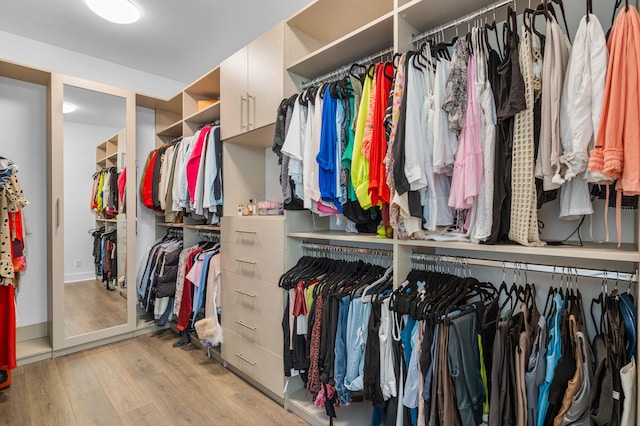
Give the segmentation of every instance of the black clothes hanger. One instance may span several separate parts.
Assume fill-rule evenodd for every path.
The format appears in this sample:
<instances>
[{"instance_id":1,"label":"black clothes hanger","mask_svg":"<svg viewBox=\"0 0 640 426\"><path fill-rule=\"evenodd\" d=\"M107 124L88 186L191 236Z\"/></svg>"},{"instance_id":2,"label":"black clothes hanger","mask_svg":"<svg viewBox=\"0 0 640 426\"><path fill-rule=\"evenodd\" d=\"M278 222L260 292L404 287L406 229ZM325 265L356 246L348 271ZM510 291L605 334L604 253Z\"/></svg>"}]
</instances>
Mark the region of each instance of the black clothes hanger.
<instances>
[{"instance_id":1,"label":"black clothes hanger","mask_svg":"<svg viewBox=\"0 0 640 426\"><path fill-rule=\"evenodd\" d=\"M592 0L586 0L586 21L589 22L590 20L590 16L593 12Z\"/></svg>"},{"instance_id":2,"label":"black clothes hanger","mask_svg":"<svg viewBox=\"0 0 640 426\"><path fill-rule=\"evenodd\" d=\"M362 83L364 84L365 76L366 70L367 72L367 67L363 65L357 63L353 63L355 64L352 64L349 70L349 75L357 79ZM362 72L358 72L359 69Z\"/></svg>"},{"instance_id":3,"label":"black clothes hanger","mask_svg":"<svg viewBox=\"0 0 640 426\"><path fill-rule=\"evenodd\" d=\"M545 0L545 2L550 1L558 5L560 9L560 11L562 15L563 21L565 28L566 33L565 34L571 43L571 39L570 35L566 18L566 15L563 3L563 0ZM553 7L549 8L553 10Z\"/></svg>"}]
</instances>

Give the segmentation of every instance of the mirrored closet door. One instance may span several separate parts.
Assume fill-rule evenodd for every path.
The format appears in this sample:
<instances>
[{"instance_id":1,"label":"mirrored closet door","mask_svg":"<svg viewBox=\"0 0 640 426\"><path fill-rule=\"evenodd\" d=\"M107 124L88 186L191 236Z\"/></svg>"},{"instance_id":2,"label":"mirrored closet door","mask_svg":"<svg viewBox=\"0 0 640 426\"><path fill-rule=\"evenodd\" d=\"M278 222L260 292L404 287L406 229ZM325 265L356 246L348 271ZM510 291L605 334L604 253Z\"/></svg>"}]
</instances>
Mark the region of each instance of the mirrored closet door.
<instances>
[{"instance_id":1,"label":"mirrored closet door","mask_svg":"<svg viewBox=\"0 0 640 426\"><path fill-rule=\"evenodd\" d=\"M135 99L130 92L64 76L52 86L52 125L52 145L50 154L52 195L52 242L53 334L54 351L115 337L131 331L135 328L135 285L128 285L135 281L135 259L129 267L129 259L135 256L135 174L127 181L127 169L135 171ZM55 115L58 115L61 125L56 125Z\"/></svg>"}]
</instances>

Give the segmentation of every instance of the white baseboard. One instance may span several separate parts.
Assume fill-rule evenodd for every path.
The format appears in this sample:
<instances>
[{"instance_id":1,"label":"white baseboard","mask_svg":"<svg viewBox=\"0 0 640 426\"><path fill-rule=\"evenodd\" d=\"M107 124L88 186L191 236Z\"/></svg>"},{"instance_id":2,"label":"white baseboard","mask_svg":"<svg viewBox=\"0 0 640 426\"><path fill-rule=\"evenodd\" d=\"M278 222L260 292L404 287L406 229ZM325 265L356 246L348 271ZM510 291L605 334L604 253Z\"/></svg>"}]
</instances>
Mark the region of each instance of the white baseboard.
<instances>
[{"instance_id":1,"label":"white baseboard","mask_svg":"<svg viewBox=\"0 0 640 426\"><path fill-rule=\"evenodd\" d=\"M42 323L38 323L25 326L21 326L16 328L16 341L19 342L36 339L43 337L48 336L48 325L47 321Z\"/></svg>"},{"instance_id":2,"label":"white baseboard","mask_svg":"<svg viewBox=\"0 0 640 426\"><path fill-rule=\"evenodd\" d=\"M84 272L69 274L65 274L64 279L64 283L71 282L85 281L89 280L96 279L95 271L91 271L89 272Z\"/></svg>"}]
</instances>

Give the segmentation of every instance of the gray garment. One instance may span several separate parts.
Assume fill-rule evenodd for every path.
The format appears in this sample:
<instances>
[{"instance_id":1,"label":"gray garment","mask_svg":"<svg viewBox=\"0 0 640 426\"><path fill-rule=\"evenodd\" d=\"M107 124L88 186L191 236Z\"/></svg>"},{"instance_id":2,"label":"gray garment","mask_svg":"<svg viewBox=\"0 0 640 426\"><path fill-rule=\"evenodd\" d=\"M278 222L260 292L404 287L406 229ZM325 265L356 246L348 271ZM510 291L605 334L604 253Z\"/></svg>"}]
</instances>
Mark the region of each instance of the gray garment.
<instances>
[{"instance_id":1,"label":"gray garment","mask_svg":"<svg viewBox=\"0 0 640 426\"><path fill-rule=\"evenodd\" d=\"M480 371L480 359L477 335L477 315L474 312L454 319L449 330L449 340L448 351L449 371L454 384L458 411L463 425L479 425L482 421L482 411L485 398L484 388Z\"/></svg>"},{"instance_id":2,"label":"gray garment","mask_svg":"<svg viewBox=\"0 0 640 426\"><path fill-rule=\"evenodd\" d=\"M447 81L446 92L446 96L442 105L442 109L448 113L449 125L449 130L459 135L464 125L464 118L467 106L467 66L469 58L469 52L466 40L461 37L454 45L453 49L454 51L451 63L451 71Z\"/></svg>"},{"instance_id":3,"label":"gray garment","mask_svg":"<svg viewBox=\"0 0 640 426\"><path fill-rule=\"evenodd\" d=\"M172 223L177 219L179 212L173 210L173 188L175 180L175 176L176 166L178 155L179 149L181 142L179 142L175 145L175 149L173 151L173 158L171 162L171 168L169 172L169 179L167 187L167 191L165 201L165 222Z\"/></svg>"},{"instance_id":4,"label":"gray garment","mask_svg":"<svg viewBox=\"0 0 640 426\"><path fill-rule=\"evenodd\" d=\"M593 344L595 359L595 368L590 397L590 412L591 424L598 426L610 425L614 414L613 387L613 382L611 361L608 357L608 350L605 336L600 334L595 337Z\"/></svg>"},{"instance_id":5,"label":"gray garment","mask_svg":"<svg viewBox=\"0 0 640 426\"><path fill-rule=\"evenodd\" d=\"M570 406L563 416L562 426L570 425L581 426L590 426L589 407L589 401L591 390L591 382L593 378L593 374L589 355L590 349L589 343L587 338L583 332L578 331L576 334L576 353L582 369L582 381L577 393L574 397Z\"/></svg>"},{"instance_id":6,"label":"gray garment","mask_svg":"<svg viewBox=\"0 0 640 426\"><path fill-rule=\"evenodd\" d=\"M504 370L504 338L505 332L508 332L508 322L502 321L498 325L494 339L492 363L491 382L492 384L490 398L490 409L488 423L489 426L501 426L502 424L501 386L500 385L505 377L508 377L508 371Z\"/></svg>"},{"instance_id":7,"label":"gray garment","mask_svg":"<svg viewBox=\"0 0 640 426\"><path fill-rule=\"evenodd\" d=\"M544 382L546 369L546 357L547 331L546 320L544 316L540 316L537 324L536 335L531 354L529 358L527 370L525 377L525 381L527 392L527 424L530 426L536 426L538 413L537 411L538 395L539 386Z\"/></svg>"},{"instance_id":8,"label":"gray garment","mask_svg":"<svg viewBox=\"0 0 640 426\"><path fill-rule=\"evenodd\" d=\"M281 173L280 180L285 205L292 201L292 191L291 184L288 173L290 157L283 154L282 159ZM289 105L287 109L285 122L284 125L285 128L283 141L285 139L288 132L291 121L293 110L293 106ZM297 99L294 101L297 102Z\"/></svg>"},{"instance_id":9,"label":"gray garment","mask_svg":"<svg viewBox=\"0 0 640 426\"><path fill-rule=\"evenodd\" d=\"M354 115L351 120L351 130L355 132L356 128L360 102L362 95L363 84L359 79L355 78L351 78L350 80L352 87L353 91L354 107Z\"/></svg>"}]
</instances>

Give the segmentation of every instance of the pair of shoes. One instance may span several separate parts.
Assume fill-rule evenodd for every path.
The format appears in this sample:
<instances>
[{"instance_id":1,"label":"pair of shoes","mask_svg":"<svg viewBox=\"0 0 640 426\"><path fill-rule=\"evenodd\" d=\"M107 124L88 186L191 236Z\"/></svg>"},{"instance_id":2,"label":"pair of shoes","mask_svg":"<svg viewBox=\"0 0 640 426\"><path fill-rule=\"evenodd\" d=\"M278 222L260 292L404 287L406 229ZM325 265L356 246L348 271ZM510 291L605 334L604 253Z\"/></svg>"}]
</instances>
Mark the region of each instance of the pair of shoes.
<instances>
[{"instance_id":1,"label":"pair of shoes","mask_svg":"<svg viewBox=\"0 0 640 426\"><path fill-rule=\"evenodd\" d=\"M180 335L180 340L172 345L172 347L177 348L182 347L187 345L191 342L189 338L189 333L186 331L182 331Z\"/></svg>"},{"instance_id":2,"label":"pair of shoes","mask_svg":"<svg viewBox=\"0 0 640 426\"><path fill-rule=\"evenodd\" d=\"M180 340L172 345L172 347L177 348L185 346L191 343L188 337L185 339L181 338Z\"/></svg>"}]
</instances>

